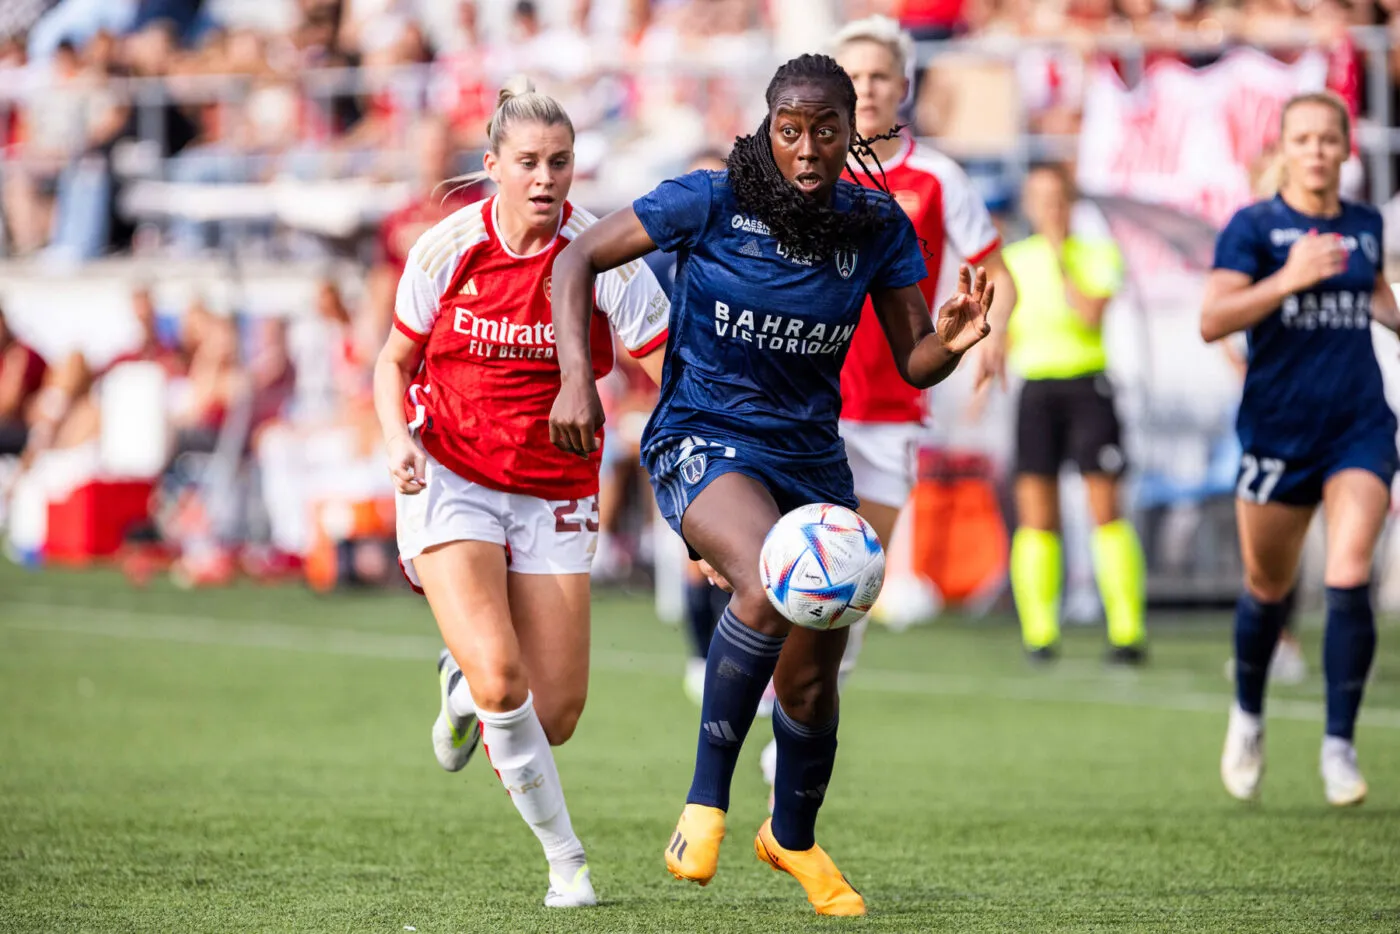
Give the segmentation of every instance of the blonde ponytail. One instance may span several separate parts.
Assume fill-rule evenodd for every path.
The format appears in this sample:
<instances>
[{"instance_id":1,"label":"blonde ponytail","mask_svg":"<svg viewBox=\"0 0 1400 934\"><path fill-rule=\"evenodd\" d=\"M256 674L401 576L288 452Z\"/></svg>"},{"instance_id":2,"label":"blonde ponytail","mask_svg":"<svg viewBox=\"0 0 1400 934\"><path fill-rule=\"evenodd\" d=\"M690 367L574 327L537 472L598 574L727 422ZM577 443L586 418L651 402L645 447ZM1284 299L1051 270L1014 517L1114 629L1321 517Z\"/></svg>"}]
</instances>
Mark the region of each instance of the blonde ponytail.
<instances>
[{"instance_id":1,"label":"blonde ponytail","mask_svg":"<svg viewBox=\"0 0 1400 934\"><path fill-rule=\"evenodd\" d=\"M571 120L560 104L551 97L537 92L532 81L526 75L517 75L508 80L499 92L495 110L487 125L487 134L490 152L499 155L501 147L515 125L523 123L536 123L548 126L566 126L572 139L575 132ZM449 194L487 179L488 174L484 169L447 179L443 184L452 185Z\"/></svg>"}]
</instances>

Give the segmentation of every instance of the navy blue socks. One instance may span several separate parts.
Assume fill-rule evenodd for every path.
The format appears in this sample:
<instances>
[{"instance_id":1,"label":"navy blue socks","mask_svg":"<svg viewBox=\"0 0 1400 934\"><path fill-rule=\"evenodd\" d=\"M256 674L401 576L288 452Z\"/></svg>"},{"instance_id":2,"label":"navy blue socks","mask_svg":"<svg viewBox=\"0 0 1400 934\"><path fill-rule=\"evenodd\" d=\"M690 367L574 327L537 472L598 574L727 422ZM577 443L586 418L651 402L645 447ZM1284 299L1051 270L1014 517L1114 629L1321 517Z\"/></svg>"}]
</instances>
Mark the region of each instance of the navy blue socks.
<instances>
[{"instance_id":1,"label":"navy blue socks","mask_svg":"<svg viewBox=\"0 0 1400 934\"><path fill-rule=\"evenodd\" d=\"M1287 599L1276 603L1262 603L1245 590L1237 600L1234 631L1237 701L1243 711L1258 716L1262 714L1269 665L1281 632L1288 617L1291 601Z\"/></svg>"},{"instance_id":2,"label":"navy blue socks","mask_svg":"<svg viewBox=\"0 0 1400 934\"><path fill-rule=\"evenodd\" d=\"M743 742L751 726L764 691L775 668L786 636L768 636L748 628L727 607L716 628L708 650L701 722L693 781L686 802L728 810L732 778Z\"/></svg>"},{"instance_id":3,"label":"navy blue socks","mask_svg":"<svg viewBox=\"0 0 1400 934\"><path fill-rule=\"evenodd\" d=\"M776 840L785 849L803 851L815 846L815 825L833 770L837 746L838 715L825 724L809 726L793 721L783 710L781 704L774 704L773 729L777 744L777 766L774 787L773 833Z\"/></svg>"},{"instance_id":4,"label":"navy blue socks","mask_svg":"<svg viewBox=\"0 0 1400 934\"><path fill-rule=\"evenodd\" d=\"M1351 741L1368 674L1374 657L1377 638L1368 582L1356 588L1326 588L1326 626L1324 638L1323 660L1326 682L1326 734Z\"/></svg>"}]
</instances>

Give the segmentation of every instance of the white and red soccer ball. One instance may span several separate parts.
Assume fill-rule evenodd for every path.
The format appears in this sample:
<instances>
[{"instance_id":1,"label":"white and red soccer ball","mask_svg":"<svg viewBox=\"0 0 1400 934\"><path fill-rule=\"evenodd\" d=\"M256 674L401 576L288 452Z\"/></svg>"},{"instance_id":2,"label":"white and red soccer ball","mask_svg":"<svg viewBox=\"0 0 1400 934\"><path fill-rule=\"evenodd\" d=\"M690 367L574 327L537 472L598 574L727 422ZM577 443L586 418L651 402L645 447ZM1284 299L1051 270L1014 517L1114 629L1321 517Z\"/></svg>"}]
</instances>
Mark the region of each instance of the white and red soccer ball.
<instances>
[{"instance_id":1,"label":"white and red soccer ball","mask_svg":"<svg viewBox=\"0 0 1400 934\"><path fill-rule=\"evenodd\" d=\"M816 630L839 629L855 623L868 613L880 594L884 578L885 552L872 527L853 510L834 504L808 504L785 514L769 531L760 554L760 576L768 598L785 618L797 625Z\"/></svg>"}]
</instances>

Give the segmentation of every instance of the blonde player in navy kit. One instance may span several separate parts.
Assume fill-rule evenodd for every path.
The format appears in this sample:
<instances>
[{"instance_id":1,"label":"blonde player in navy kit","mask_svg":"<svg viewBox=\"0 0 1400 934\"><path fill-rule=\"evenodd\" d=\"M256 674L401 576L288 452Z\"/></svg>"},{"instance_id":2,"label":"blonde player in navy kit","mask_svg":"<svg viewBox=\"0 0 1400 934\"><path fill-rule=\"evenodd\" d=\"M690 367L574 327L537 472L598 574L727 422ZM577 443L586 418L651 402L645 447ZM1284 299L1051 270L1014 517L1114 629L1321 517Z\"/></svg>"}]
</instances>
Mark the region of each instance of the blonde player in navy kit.
<instances>
[{"instance_id":1,"label":"blonde player in navy kit","mask_svg":"<svg viewBox=\"0 0 1400 934\"><path fill-rule=\"evenodd\" d=\"M1318 93L1291 98L1282 111L1280 136L1285 176L1277 196L1239 210L1219 237L1201 317L1202 336L1210 342L1244 330L1249 340L1248 363L1237 428L1243 452L1237 485L1237 515L1246 576L1235 619L1236 702L1231 708L1221 766L1222 779L1230 795L1246 801L1258 796L1264 764L1263 703L1269 663L1287 614L1285 601L1295 582L1304 536L1320 502L1327 525L1325 671L1327 712L1320 764L1327 800L1338 807L1362 802L1368 790L1355 759L1354 728L1377 640L1369 586L1375 545L1389 509L1391 483L1397 468L1396 419L1386 402L1371 335L1371 320L1400 331L1400 312L1382 273L1382 222L1377 210L1339 198L1340 168L1350 152L1350 128L1346 105L1332 94Z\"/></svg>"}]
</instances>

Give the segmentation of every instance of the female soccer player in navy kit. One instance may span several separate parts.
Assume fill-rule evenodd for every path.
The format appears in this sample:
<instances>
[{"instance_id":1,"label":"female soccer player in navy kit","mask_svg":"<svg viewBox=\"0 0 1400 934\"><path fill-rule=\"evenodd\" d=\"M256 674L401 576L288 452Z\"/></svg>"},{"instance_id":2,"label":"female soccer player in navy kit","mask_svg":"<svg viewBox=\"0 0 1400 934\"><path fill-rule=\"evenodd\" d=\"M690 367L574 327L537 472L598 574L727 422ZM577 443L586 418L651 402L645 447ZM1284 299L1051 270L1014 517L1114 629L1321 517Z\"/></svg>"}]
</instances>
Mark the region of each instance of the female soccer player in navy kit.
<instances>
[{"instance_id":1,"label":"female soccer player in navy kit","mask_svg":"<svg viewBox=\"0 0 1400 934\"><path fill-rule=\"evenodd\" d=\"M778 695L772 720L778 745L775 810L754 841L758 858L796 877L818 914L863 915L864 902L814 840L814 825L834 764L837 722L837 672L848 633L794 628L770 605L759 580L759 553L766 534L784 512L813 501L857 506L838 428L841 365L868 293L879 313L902 377L921 388L941 381L988 331L985 311L993 298L984 271L961 270L961 291L941 308L936 327L917 283L927 275L924 256L908 218L889 195L839 180L849 153L865 148L854 128L856 95L848 75L828 56L804 55L780 67L767 90L768 115L757 134L737 140L724 172L700 171L669 181L587 231L559 256L554 268L554 317L563 383L550 418L554 443L581 456L594 449L603 414L589 371L586 323L595 276L657 248L680 253L661 397L643 438L643 455L663 514L694 551L732 584L734 593L710 644L694 779L664 858L672 875L704 885L715 875L735 764L770 675Z\"/></svg>"},{"instance_id":2,"label":"female soccer player in navy kit","mask_svg":"<svg viewBox=\"0 0 1400 934\"><path fill-rule=\"evenodd\" d=\"M1326 727L1319 764L1328 801L1339 806L1361 803L1367 792L1353 745L1354 726L1377 641L1369 587L1374 549L1388 509L1396 461L1396 419L1386 402L1371 337L1371 320L1400 331L1400 313L1381 271L1383 222L1375 209L1339 199L1340 169L1350 150L1350 126L1344 103L1323 92L1291 98L1281 113L1281 146L1286 174L1278 195L1238 211L1219 238L1202 310L1201 335L1210 342L1244 329L1249 337L1248 368L1236 426L1243 451L1237 487L1237 515L1246 576L1234 626L1237 701L1231 708L1220 770L1228 793L1244 801L1257 797L1264 765L1262 713L1269 662L1286 616L1285 600L1294 584L1305 534L1319 502L1326 516L1326 626L1323 664L1326 682Z\"/></svg>"}]
</instances>

